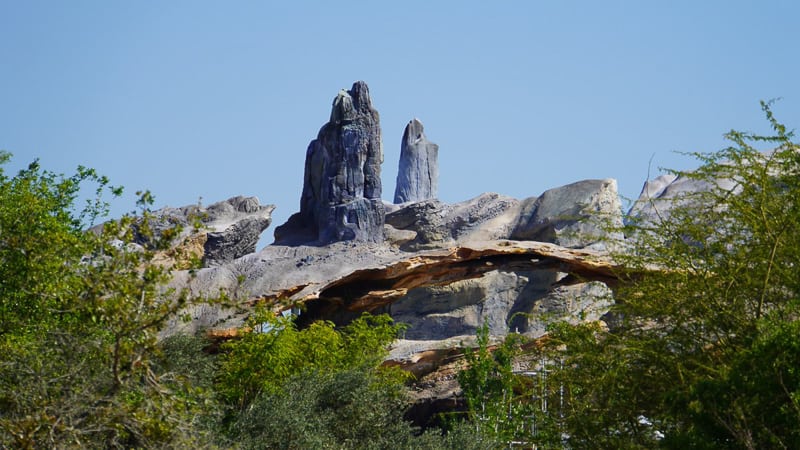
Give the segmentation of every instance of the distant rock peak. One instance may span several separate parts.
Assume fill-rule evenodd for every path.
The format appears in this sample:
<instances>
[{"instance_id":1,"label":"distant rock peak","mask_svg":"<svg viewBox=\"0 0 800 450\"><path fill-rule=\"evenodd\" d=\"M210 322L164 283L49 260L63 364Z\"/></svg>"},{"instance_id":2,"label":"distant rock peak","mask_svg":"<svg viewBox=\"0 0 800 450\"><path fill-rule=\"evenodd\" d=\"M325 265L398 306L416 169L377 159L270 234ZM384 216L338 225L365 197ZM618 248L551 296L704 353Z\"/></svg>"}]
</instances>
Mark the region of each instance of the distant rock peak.
<instances>
[{"instance_id":1,"label":"distant rock peak","mask_svg":"<svg viewBox=\"0 0 800 450\"><path fill-rule=\"evenodd\" d=\"M424 133L424 125L415 117L406 125L401 144L401 153L398 170L394 200L396 204L436 199L438 195L438 178L439 174L438 157L438 145L428 141Z\"/></svg>"},{"instance_id":2,"label":"distant rock peak","mask_svg":"<svg viewBox=\"0 0 800 450\"><path fill-rule=\"evenodd\" d=\"M316 139L309 144L306 155L304 182L300 211L275 230L275 243L291 245L304 244L327 244L339 241L349 241L382 242L385 211L381 200L382 188L380 173L383 155L379 114L373 107L367 84L357 80L349 90L341 90L333 100L330 121L321 128Z\"/></svg>"}]
</instances>

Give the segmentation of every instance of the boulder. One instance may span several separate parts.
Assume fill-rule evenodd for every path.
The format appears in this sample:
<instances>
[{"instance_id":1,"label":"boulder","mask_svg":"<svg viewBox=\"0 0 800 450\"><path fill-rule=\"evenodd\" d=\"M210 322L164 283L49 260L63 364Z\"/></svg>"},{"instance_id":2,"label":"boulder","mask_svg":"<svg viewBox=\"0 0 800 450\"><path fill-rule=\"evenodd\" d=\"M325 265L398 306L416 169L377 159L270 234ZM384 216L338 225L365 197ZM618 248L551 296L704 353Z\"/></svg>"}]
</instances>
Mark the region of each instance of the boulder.
<instances>
[{"instance_id":1,"label":"boulder","mask_svg":"<svg viewBox=\"0 0 800 450\"><path fill-rule=\"evenodd\" d=\"M203 260L205 266L209 266L229 262L242 256L255 252L257 243L261 234L269 225L271 220L263 217L251 217L239 221L222 231L216 232L209 232L204 247L205 251Z\"/></svg>"},{"instance_id":2,"label":"boulder","mask_svg":"<svg viewBox=\"0 0 800 450\"><path fill-rule=\"evenodd\" d=\"M401 143L401 152L394 196L394 203L399 204L409 202L417 202L437 198L439 169L438 164L438 145L428 141L424 133L424 126L416 117L406 126Z\"/></svg>"},{"instance_id":3,"label":"boulder","mask_svg":"<svg viewBox=\"0 0 800 450\"><path fill-rule=\"evenodd\" d=\"M622 226L622 212L615 179L603 179L601 180L585 180L546 191L540 196L528 198L521 202L519 216L509 238L517 240L529 240L554 243L569 248L590 248L604 249L609 240L622 240L621 233L609 233L608 226Z\"/></svg>"},{"instance_id":4,"label":"boulder","mask_svg":"<svg viewBox=\"0 0 800 450\"><path fill-rule=\"evenodd\" d=\"M449 205L437 200L428 200L410 204L386 215L385 219L387 224L398 230L412 231L416 233L414 239L405 243L401 248L408 250L416 250L428 248L435 248L452 241L451 233L445 226L446 215L449 211Z\"/></svg>"},{"instance_id":5,"label":"boulder","mask_svg":"<svg viewBox=\"0 0 800 450\"><path fill-rule=\"evenodd\" d=\"M512 224L519 206L519 200L514 198L495 193L484 193L472 199L462 202L452 204L447 219L447 225L449 230L458 243L466 243L476 241L488 241L508 238Z\"/></svg>"},{"instance_id":6,"label":"boulder","mask_svg":"<svg viewBox=\"0 0 800 450\"><path fill-rule=\"evenodd\" d=\"M378 111L373 108L367 85L362 81L357 81L349 91L343 90L334 99L330 119L320 130L316 139L309 144L306 155L303 191L301 197L300 211L275 230L275 243L286 245L310 244L321 245L342 241L382 242L385 211L381 198L382 190L380 174L383 155Z\"/></svg>"},{"instance_id":7,"label":"boulder","mask_svg":"<svg viewBox=\"0 0 800 450\"><path fill-rule=\"evenodd\" d=\"M182 230L175 240L173 248L167 251L165 261L172 259L181 268L190 265L190 260L202 260L202 265L206 267L226 263L256 251L256 246L261 234L271 223L271 215L275 205L261 205L257 197L236 196L208 206L192 205L177 208L165 207L152 213L153 218L150 224L153 236L147 236L136 231L134 243L148 247L167 230L179 226ZM134 224L134 228L138 230L138 225Z\"/></svg>"},{"instance_id":8,"label":"boulder","mask_svg":"<svg viewBox=\"0 0 800 450\"><path fill-rule=\"evenodd\" d=\"M416 237L400 248L409 251L445 247L460 243L507 238L510 232L510 224L516 216L515 212L519 202L515 199L494 193L484 193L472 199L454 204L447 204L437 200L427 200L405 205L386 215L386 223L399 230L408 230L416 232Z\"/></svg>"},{"instance_id":9,"label":"boulder","mask_svg":"<svg viewBox=\"0 0 800 450\"><path fill-rule=\"evenodd\" d=\"M741 181L730 178L730 172L724 170L717 178L701 177L694 177L691 172L683 173L670 173L661 175L645 182L639 196L626 215L626 221L638 221L642 223L655 223L669 220L672 208L700 200L703 196L711 192L715 192L725 195L729 193L736 194L742 191ZM742 161L721 161L722 165L745 164L752 162L764 163L774 155L774 149L753 155L754 159ZM780 168L772 166L772 174L777 175Z\"/></svg>"}]
</instances>

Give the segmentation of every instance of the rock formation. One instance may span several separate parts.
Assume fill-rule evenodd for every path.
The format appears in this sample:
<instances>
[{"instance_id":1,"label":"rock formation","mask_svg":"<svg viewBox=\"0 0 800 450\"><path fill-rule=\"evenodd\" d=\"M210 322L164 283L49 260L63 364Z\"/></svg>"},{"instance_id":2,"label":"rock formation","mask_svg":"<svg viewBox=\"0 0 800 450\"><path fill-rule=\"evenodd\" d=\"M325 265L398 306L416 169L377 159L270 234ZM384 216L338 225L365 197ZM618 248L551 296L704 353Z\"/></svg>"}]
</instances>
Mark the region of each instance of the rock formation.
<instances>
[{"instance_id":1,"label":"rock formation","mask_svg":"<svg viewBox=\"0 0 800 450\"><path fill-rule=\"evenodd\" d=\"M359 308L345 305L360 304L364 310L390 312L395 319L409 324L408 336L421 343L416 348L425 350L441 340L469 338L486 319L493 335L503 335L515 329L534 337L540 336L549 321L580 317L599 318L609 303L608 281L583 272L577 260L586 260L596 246L599 230L593 220L599 216L621 222L614 181L610 180L589 180L549 191L531 200L522 201L488 192L463 203L451 204L430 200L397 207L386 216L386 234L397 240L378 243L341 242L324 246L268 246L258 253L213 270L199 272L184 280L194 292L235 290L269 302L307 303L307 318L323 318L344 324ZM236 327L236 321L226 322L211 316L197 326ZM587 247L590 251L582 256L564 247L565 242L573 248ZM544 249L564 255L561 259L545 255ZM492 257L477 257L491 247ZM532 228L551 231L524 234ZM573 284L575 277L585 282ZM507 240L516 233L517 240Z\"/></svg>"},{"instance_id":2,"label":"rock formation","mask_svg":"<svg viewBox=\"0 0 800 450\"><path fill-rule=\"evenodd\" d=\"M677 176L673 174L666 174L645 182L640 195L627 214L628 219L654 223L669 219L671 209L676 206L691 201L694 193L710 191L716 188L735 192L739 189L737 183L730 179L720 178L712 182L705 180L698 180L691 177Z\"/></svg>"},{"instance_id":3,"label":"rock formation","mask_svg":"<svg viewBox=\"0 0 800 450\"><path fill-rule=\"evenodd\" d=\"M300 210L275 231L275 243L257 252L233 259L220 250L205 250L208 268L175 273L173 284L198 296L223 290L240 303L238 309L207 305L192 306L185 312L192 320L172 323L168 332L204 330L220 338L236 335L253 305L262 304L278 312L300 305L304 307L297 326L322 318L342 325L365 311L390 314L396 321L408 324L405 336L392 345L390 363L400 365L429 380L449 376L450 388L434 381L426 401L455 393L454 378L445 373L484 322L495 339L515 331L534 339L545 335L547 324L558 321L602 320L612 302L618 275L626 271L607 258L609 244L624 240L621 234L609 233L607 225L622 225L622 214L616 183L613 179L585 180L548 190L539 195L521 200L490 192L462 202L449 204L436 199L438 167L436 145L426 141L420 121L410 121L403 136L395 204L384 204L381 199L380 165L382 158L380 123L364 82L356 82L349 91L342 91L334 100L330 120L308 146ZM231 255L240 255L245 251L215 230L206 236L219 249L232 249ZM232 235L251 236L246 220L229 229ZM652 186L651 195L662 196L665 188Z\"/></svg>"},{"instance_id":4,"label":"rock formation","mask_svg":"<svg viewBox=\"0 0 800 450\"><path fill-rule=\"evenodd\" d=\"M201 220L210 230L207 235L203 260L205 266L227 263L248 254L254 253L261 234L271 223L271 212L275 209L274 205L261 206L256 197L243 197L239 196L210 205L203 213L206 217Z\"/></svg>"},{"instance_id":5,"label":"rock formation","mask_svg":"<svg viewBox=\"0 0 800 450\"><path fill-rule=\"evenodd\" d=\"M288 304L304 304L307 310L304 316L306 320L325 319L341 322L364 311L379 312L389 304L391 315L413 312L418 318L460 309L465 303L484 304L487 296L469 294L466 299L460 298L469 290L485 291L486 283L480 281L470 287L459 287L456 292L441 289L451 284L496 277L506 277L516 272L528 273L534 271L562 275L533 280L512 276L514 283L524 286L532 282L541 290L581 285L593 280L614 286L621 269L602 254L593 251L567 249L550 243L515 241L489 241L472 243L452 248L438 249L410 253L393 251L376 246L367 246L363 252L340 243L323 251L318 247L306 247L301 251L285 252L287 248L267 247L259 253L239 260L238 264L202 271L190 279L190 286L205 292L212 288L233 290L243 274L244 289L250 293L250 302L260 302L280 310ZM465 329L444 333L424 327L409 327L409 334L424 340L449 338L473 335L480 322ZM506 334L509 308L499 312L504 318L497 328L498 334ZM416 289L437 289L438 295L420 298L420 292L411 295ZM420 300L414 309L408 305ZM348 259L356 263L345 264Z\"/></svg>"},{"instance_id":6,"label":"rock formation","mask_svg":"<svg viewBox=\"0 0 800 450\"><path fill-rule=\"evenodd\" d=\"M407 241L400 246L403 250L412 251L456 245L461 242L506 239L510 233L509 224L515 217L518 200L494 193L484 193L475 198L455 204L449 204L436 200L428 200L409 204L388 213L386 217L387 227L416 233L414 238Z\"/></svg>"},{"instance_id":7,"label":"rock formation","mask_svg":"<svg viewBox=\"0 0 800 450\"><path fill-rule=\"evenodd\" d=\"M409 202L416 202L438 198L438 177L439 173L438 160L438 145L428 141L424 133L424 128L421 122L415 118L406 126L402 139L401 150L394 199L394 203L399 204Z\"/></svg>"},{"instance_id":8,"label":"rock formation","mask_svg":"<svg viewBox=\"0 0 800 450\"><path fill-rule=\"evenodd\" d=\"M545 191L541 196L528 198L521 202L521 210L515 226L509 238L519 240L528 240L548 242L571 248L582 248L592 245L602 247L609 238L622 239L621 235L609 235L608 226L622 226L622 215L616 180L610 179L601 180L585 180Z\"/></svg>"},{"instance_id":9,"label":"rock formation","mask_svg":"<svg viewBox=\"0 0 800 450\"><path fill-rule=\"evenodd\" d=\"M362 81L357 81L349 91L342 90L334 99L330 119L320 130L316 139L309 144L306 155L304 181L300 210L283 225L275 230L275 243L289 245L314 243L320 245L341 241L383 242L383 230L385 211L381 198L382 190L380 171L383 155L378 111L373 108L367 85Z\"/></svg>"},{"instance_id":10,"label":"rock formation","mask_svg":"<svg viewBox=\"0 0 800 450\"><path fill-rule=\"evenodd\" d=\"M271 215L275 205L261 205L257 197L237 196L205 207L198 205L193 205L176 208L165 207L154 212L150 225L154 236L144 236L135 232L135 243L144 246L150 246L153 238L159 238L165 230L180 226L183 232L174 240L173 246L164 256L165 260L170 259L177 263L179 268L195 264L192 260L201 261L204 267L212 266L228 263L247 254L254 253L261 234L271 223Z\"/></svg>"}]
</instances>

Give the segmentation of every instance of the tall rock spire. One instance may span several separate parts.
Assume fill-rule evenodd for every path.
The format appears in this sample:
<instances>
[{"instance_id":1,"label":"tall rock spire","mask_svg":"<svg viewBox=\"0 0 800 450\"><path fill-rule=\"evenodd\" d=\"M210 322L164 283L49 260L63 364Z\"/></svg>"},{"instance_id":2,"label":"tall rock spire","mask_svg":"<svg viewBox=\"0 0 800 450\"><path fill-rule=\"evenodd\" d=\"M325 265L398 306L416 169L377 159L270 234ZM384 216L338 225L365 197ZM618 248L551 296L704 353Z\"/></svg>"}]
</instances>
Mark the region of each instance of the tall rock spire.
<instances>
[{"instance_id":1,"label":"tall rock spire","mask_svg":"<svg viewBox=\"0 0 800 450\"><path fill-rule=\"evenodd\" d=\"M381 198L382 190L380 171L383 158L379 113L373 108L367 84L358 80L349 91L343 89L334 99L329 122L321 128L316 139L309 144L306 155L303 192L301 198L300 212L292 216L286 223L275 230L276 244L327 243L350 240L373 242L382 242L385 212Z\"/></svg>"},{"instance_id":2,"label":"tall rock spire","mask_svg":"<svg viewBox=\"0 0 800 450\"><path fill-rule=\"evenodd\" d=\"M401 145L401 151L394 200L396 204L434 199L438 197L438 145L428 141L424 134L423 124L415 118L406 126Z\"/></svg>"}]
</instances>

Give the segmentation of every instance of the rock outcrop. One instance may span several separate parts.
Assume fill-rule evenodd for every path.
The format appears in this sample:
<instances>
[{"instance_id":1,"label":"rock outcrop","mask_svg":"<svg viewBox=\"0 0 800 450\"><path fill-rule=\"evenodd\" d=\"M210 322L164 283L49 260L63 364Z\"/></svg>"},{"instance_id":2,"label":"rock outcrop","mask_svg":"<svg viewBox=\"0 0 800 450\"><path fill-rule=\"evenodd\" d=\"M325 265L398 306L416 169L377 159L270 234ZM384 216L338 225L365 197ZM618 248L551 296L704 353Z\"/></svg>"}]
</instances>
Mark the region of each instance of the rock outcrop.
<instances>
[{"instance_id":1,"label":"rock outcrop","mask_svg":"<svg viewBox=\"0 0 800 450\"><path fill-rule=\"evenodd\" d=\"M545 191L541 196L522 200L520 213L509 239L548 242L571 248L598 247L602 249L610 239L622 240L621 234L609 234L608 228L622 226L622 211L615 179L604 179L600 180L585 180Z\"/></svg>"},{"instance_id":2,"label":"rock outcrop","mask_svg":"<svg viewBox=\"0 0 800 450\"><path fill-rule=\"evenodd\" d=\"M274 205L261 206L257 198L240 196L210 205L203 213L206 218L201 220L209 229L204 247L204 265L208 266L226 263L256 251L256 246L262 233L271 224L271 212L275 209Z\"/></svg>"},{"instance_id":3,"label":"rock outcrop","mask_svg":"<svg viewBox=\"0 0 800 450\"><path fill-rule=\"evenodd\" d=\"M483 241L508 238L510 226L515 221L519 200L493 193L484 193L472 199L454 204L449 204L436 200L429 200L409 204L386 214L386 224L394 229L415 232L415 237L402 244L401 249L411 251L447 247L470 241Z\"/></svg>"},{"instance_id":4,"label":"rock outcrop","mask_svg":"<svg viewBox=\"0 0 800 450\"><path fill-rule=\"evenodd\" d=\"M247 254L254 253L261 234L271 223L271 215L275 205L261 205L257 197L236 196L204 207L200 205L193 205L177 208L165 207L154 212L150 225L152 236L146 236L135 232L135 243L144 246L149 246L154 238L159 238L164 231L179 226L183 231L175 238L173 248L167 251L163 258L173 260L179 268L195 264L199 260L206 267L228 263Z\"/></svg>"},{"instance_id":5,"label":"rock outcrop","mask_svg":"<svg viewBox=\"0 0 800 450\"><path fill-rule=\"evenodd\" d=\"M508 333L507 319L514 315L510 304L530 297L534 290L541 291L537 298L544 298L547 292L594 281L613 286L621 269L605 256L593 251L568 249L549 243L513 241L488 241L447 248L408 253L390 250L384 246L362 244L356 247L341 243L326 247L270 247L226 266L201 271L184 279L192 291L201 292L217 289L232 291L239 289L249 294L244 300L263 303L279 311L289 305L303 304L306 308L305 320L324 319L343 322L365 311L406 315L412 312L418 317L442 314L472 304L484 309L491 289L484 286L498 278L512 278L511 283L519 287L514 293L503 294L510 300L508 307L498 309L497 335ZM446 333L423 326L409 328L408 335L420 340L433 340L472 335L481 322L475 321L467 326ZM564 313L571 314L577 310L564 307ZM509 280L502 280L498 285L507 286Z\"/></svg>"},{"instance_id":6,"label":"rock outcrop","mask_svg":"<svg viewBox=\"0 0 800 450\"><path fill-rule=\"evenodd\" d=\"M484 193L470 200L454 204L447 204L437 200L429 200L399 206L386 214L387 227L416 233L413 238L405 236L400 248L407 251L412 251L451 246L476 241L485 241L501 239L547 242L570 248L588 248L604 250L609 243L622 240L622 234L608 230L622 225L622 212L615 179L585 180L545 191L542 195L519 200L493 193Z\"/></svg>"},{"instance_id":7,"label":"rock outcrop","mask_svg":"<svg viewBox=\"0 0 800 450\"><path fill-rule=\"evenodd\" d=\"M299 213L295 214L283 225L275 230L275 243L288 245L309 244L322 245L342 241L380 242L384 240L383 230L385 211L381 198L382 188L380 175L383 158L379 113L373 108L367 84L358 80L349 91L342 90L334 99L330 119L320 130L316 139L309 144L306 155L304 182Z\"/></svg>"},{"instance_id":8,"label":"rock outcrop","mask_svg":"<svg viewBox=\"0 0 800 450\"><path fill-rule=\"evenodd\" d=\"M185 312L193 320L170 323L170 332L206 330L212 337L227 338L236 334L255 303L279 312L303 305L298 327L319 319L345 324L365 311L390 314L394 320L408 325L405 336L393 343L389 362L405 367L429 381L437 378L436 370L455 371L450 364L485 322L494 339L516 331L534 339L545 335L547 324L558 321L602 320L613 300L613 290L623 269L607 258L609 247L625 237L608 229L622 224L622 210L614 179L583 180L521 200L490 192L462 202L450 204L437 200L438 146L426 140L421 122L413 119L404 131L394 204L381 201L380 165L383 159L379 120L364 82L356 82L349 91L341 91L334 101L331 116L307 149L300 211L275 230L275 243L245 257L238 243L251 241L254 229L245 219L227 229L208 232L205 243L215 247L204 251L207 268L176 273L172 283L198 297L223 290L240 303L237 308L207 305L192 306ZM425 401L436 401L455 392L453 376L439 373L451 381L448 387L434 381ZM663 196L672 180L664 180L664 186L652 186L650 195Z\"/></svg>"},{"instance_id":9,"label":"rock outcrop","mask_svg":"<svg viewBox=\"0 0 800 450\"><path fill-rule=\"evenodd\" d=\"M439 174L438 157L438 145L428 141L424 133L424 126L416 117L405 127L401 145L401 151L394 198L394 203L399 204L409 202L416 202L438 198L438 178Z\"/></svg>"}]
</instances>

